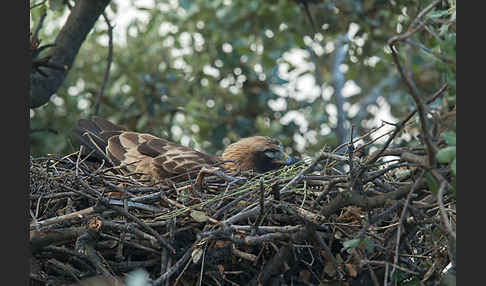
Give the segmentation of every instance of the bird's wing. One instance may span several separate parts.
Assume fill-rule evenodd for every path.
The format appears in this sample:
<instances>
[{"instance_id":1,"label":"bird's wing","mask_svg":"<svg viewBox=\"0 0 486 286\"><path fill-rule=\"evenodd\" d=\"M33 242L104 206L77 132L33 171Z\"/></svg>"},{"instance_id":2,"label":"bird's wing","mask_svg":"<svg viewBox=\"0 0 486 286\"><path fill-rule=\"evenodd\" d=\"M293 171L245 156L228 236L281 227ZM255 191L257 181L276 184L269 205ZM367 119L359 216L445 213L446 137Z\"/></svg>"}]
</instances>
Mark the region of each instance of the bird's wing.
<instances>
[{"instance_id":1,"label":"bird's wing","mask_svg":"<svg viewBox=\"0 0 486 286\"><path fill-rule=\"evenodd\" d=\"M164 139L159 138L149 134L132 132L124 132L108 139L107 154L113 162L129 166L129 169L147 174L156 179L161 179L199 169L203 166L211 165L218 162L216 157L177 144Z\"/></svg>"},{"instance_id":2,"label":"bird's wing","mask_svg":"<svg viewBox=\"0 0 486 286\"><path fill-rule=\"evenodd\" d=\"M73 131L74 137L82 144L95 151L98 157L104 158L114 165L122 165L132 171L145 174L157 180L174 176L190 171L199 169L203 166L216 164L220 161L218 157L206 154L190 148L182 146L164 139L159 138L150 134L127 131L126 128L114 124L109 121L99 117L94 117L91 119L82 119L78 121L78 125Z\"/></svg>"},{"instance_id":3,"label":"bird's wing","mask_svg":"<svg viewBox=\"0 0 486 286\"><path fill-rule=\"evenodd\" d=\"M102 159L109 159L106 155L106 148L108 139L113 136L118 135L125 131L126 128L114 124L102 118L96 116L91 119L79 119L77 127L72 130L72 135L76 141L85 146L90 150L84 149L83 155L87 155L91 150L95 150L95 156Z\"/></svg>"}]
</instances>

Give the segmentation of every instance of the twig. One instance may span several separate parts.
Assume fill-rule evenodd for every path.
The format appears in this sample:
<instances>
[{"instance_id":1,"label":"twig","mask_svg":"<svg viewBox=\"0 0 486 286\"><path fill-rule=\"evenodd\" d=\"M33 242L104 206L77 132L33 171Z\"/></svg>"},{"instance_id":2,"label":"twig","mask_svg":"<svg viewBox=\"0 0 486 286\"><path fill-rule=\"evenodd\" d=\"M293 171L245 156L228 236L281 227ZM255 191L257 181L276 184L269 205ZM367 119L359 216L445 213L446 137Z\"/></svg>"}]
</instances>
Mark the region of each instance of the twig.
<instances>
[{"instance_id":1,"label":"twig","mask_svg":"<svg viewBox=\"0 0 486 286\"><path fill-rule=\"evenodd\" d=\"M45 0L43 0L37 3L32 4L30 7L30 9L36 8L37 7L43 4L45 4L43 3L47 1Z\"/></svg>"},{"instance_id":2,"label":"twig","mask_svg":"<svg viewBox=\"0 0 486 286\"><path fill-rule=\"evenodd\" d=\"M35 223L30 224L30 230L34 230L37 227L41 228L42 227L74 219L80 219L86 217L86 216L94 213L94 207L90 207L76 212L51 218L40 221L36 221Z\"/></svg>"},{"instance_id":3,"label":"twig","mask_svg":"<svg viewBox=\"0 0 486 286\"><path fill-rule=\"evenodd\" d=\"M339 279L343 279L343 274L336 259L328 245L325 242L322 238L317 232L314 225L311 223L307 223L306 226L307 229L314 239L315 243L320 247L318 248L324 249L327 255L334 267L336 271L339 275Z\"/></svg>"},{"instance_id":4,"label":"twig","mask_svg":"<svg viewBox=\"0 0 486 286\"><path fill-rule=\"evenodd\" d=\"M189 247L181 258L177 261L175 265L171 267L157 279L154 281L152 285L155 286L161 285L162 283L168 279L178 271L182 265L186 263L187 261L191 256L192 252L192 248L190 247Z\"/></svg>"},{"instance_id":5,"label":"twig","mask_svg":"<svg viewBox=\"0 0 486 286\"><path fill-rule=\"evenodd\" d=\"M30 240L29 244L31 252L34 253L43 248L53 244L57 244L61 242L70 241L83 234L86 232L86 227L69 227L71 228L66 228L54 231L48 231L44 232L40 231L30 231Z\"/></svg>"},{"instance_id":6,"label":"twig","mask_svg":"<svg viewBox=\"0 0 486 286\"><path fill-rule=\"evenodd\" d=\"M430 54L436 57L440 60L446 63L451 66L454 70L455 72L456 68L456 63L455 61L440 54L429 49L420 43L414 41L410 39L405 39L406 43L421 49L422 50L426 53ZM423 27L427 29L427 27L425 26Z\"/></svg>"},{"instance_id":7,"label":"twig","mask_svg":"<svg viewBox=\"0 0 486 286\"><path fill-rule=\"evenodd\" d=\"M399 122L393 133L387 140L381 149L375 153L371 156L369 158L366 162L366 164L372 164L376 162L381 156L385 151L393 140L398 134L398 133L402 131L408 121L414 116L417 111L417 108L416 108L406 116L406 118ZM447 89L448 85L446 82L430 99L426 101L426 105L432 103L436 99L443 94L443 92Z\"/></svg>"},{"instance_id":8,"label":"twig","mask_svg":"<svg viewBox=\"0 0 486 286\"><path fill-rule=\"evenodd\" d=\"M47 9L45 9L41 15L37 25L34 30L34 33L32 37L33 40L37 40L38 39L38 35L45 19L47 14ZM33 8L32 6L31 8Z\"/></svg>"},{"instance_id":9,"label":"twig","mask_svg":"<svg viewBox=\"0 0 486 286\"><path fill-rule=\"evenodd\" d=\"M398 190L383 194L370 197L353 192L344 192L340 193L332 200L328 204L323 206L320 211L320 215L324 216L328 216L334 213L338 210L349 205L353 205L361 207L365 209L370 209L382 206L391 200L396 200L408 194L412 186L406 185L399 188ZM418 181L417 186L422 186L425 182L424 178Z\"/></svg>"},{"instance_id":10,"label":"twig","mask_svg":"<svg viewBox=\"0 0 486 286\"><path fill-rule=\"evenodd\" d=\"M233 207L234 206L239 202L244 200L251 196L253 193L257 191L258 190L253 190L234 199L234 200L226 204L215 212L213 216L214 218L219 219L222 214L228 209ZM220 200L221 204L222 204L223 200ZM219 203L218 206L219 208Z\"/></svg>"},{"instance_id":11,"label":"twig","mask_svg":"<svg viewBox=\"0 0 486 286\"><path fill-rule=\"evenodd\" d=\"M380 129L384 126L383 122L381 125L373 128L367 132L365 134L355 138L352 140L343 143L334 148L331 153L335 153L341 149L349 144L353 144L375 132ZM361 150L365 146L369 144L370 143L362 145L354 151L356 151L356 152Z\"/></svg>"},{"instance_id":12,"label":"twig","mask_svg":"<svg viewBox=\"0 0 486 286\"><path fill-rule=\"evenodd\" d=\"M289 240L291 234L287 233L267 233L267 234L252 236L244 236L244 238L231 237L232 242L236 244L243 245L249 245L247 246L262 244L260 243L278 240L285 240L285 241Z\"/></svg>"},{"instance_id":13,"label":"twig","mask_svg":"<svg viewBox=\"0 0 486 286\"><path fill-rule=\"evenodd\" d=\"M364 259L360 261L361 266L362 265L371 264L379 265L383 265L387 267L390 265L391 265L397 268L402 271L415 275L419 275L419 273L405 268L398 265L392 264L388 262L384 261L368 260Z\"/></svg>"},{"instance_id":14,"label":"twig","mask_svg":"<svg viewBox=\"0 0 486 286\"><path fill-rule=\"evenodd\" d=\"M165 248L163 248L161 252L161 262L160 273L164 273L166 272L169 265L168 250ZM163 285L168 285L168 281L164 282L163 281Z\"/></svg>"},{"instance_id":15,"label":"twig","mask_svg":"<svg viewBox=\"0 0 486 286\"><path fill-rule=\"evenodd\" d=\"M260 192L259 190L260 196L259 201L260 211L258 216L254 223L254 230L256 231L261 223L263 219L265 211L264 206L264 194L265 190L263 182L263 180L260 180Z\"/></svg>"},{"instance_id":16,"label":"twig","mask_svg":"<svg viewBox=\"0 0 486 286\"><path fill-rule=\"evenodd\" d=\"M312 15L311 15L308 2L304 0L296 0L296 2L300 2L302 8L311 26L313 33L313 34L317 34L317 30Z\"/></svg>"},{"instance_id":17,"label":"twig","mask_svg":"<svg viewBox=\"0 0 486 286\"><path fill-rule=\"evenodd\" d=\"M221 222L224 225L230 225L237 222L238 221L242 220L257 214L260 210L260 206L256 206L256 207L250 209L243 212L238 213L235 215ZM271 203L268 201L266 202L264 202L264 207L265 206Z\"/></svg>"},{"instance_id":18,"label":"twig","mask_svg":"<svg viewBox=\"0 0 486 286\"><path fill-rule=\"evenodd\" d=\"M370 274L371 279L373 283L373 286L380 286L379 281L378 283L378 279L376 275L376 274L370 264L366 264L366 266ZM366 253L364 253L365 260L366 259L368 259Z\"/></svg>"},{"instance_id":19,"label":"twig","mask_svg":"<svg viewBox=\"0 0 486 286\"><path fill-rule=\"evenodd\" d=\"M456 234L448 220L447 214L443 204L442 196L443 197L444 190L447 184L445 181L441 183L439 190L437 193L437 201L438 201L441 218L441 220L445 226L446 229L450 236L451 235L456 241Z\"/></svg>"},{"instance_id":20,"label":"twig","mask_svg":"<svg viewBox=\"0 0 486 286\"><path fill-rule=\"evenodd\" d=\"M362 239L366 233L367 231L371 226L380 222L386 218L388 214L397 209L400 205L400 203L396 203L389 208L382 212L372 217L370 217L367 223L360 231L356 237L357 238Z\"/></svg>"},{"instance_id":21,"label":"twig","mask_svg":"<svg viewBox=\"0 0 486 286\"><path fill-rule=\"evenodd\" d=\"M284 233L295 232L302 230L303 226L299 225L289 225L285 226L261 226L259 227L259 231L263 233L272 232L280 232ZM247 225L231 225L230 228L235 230L238 231L250 231L253 226Z\"/></svg>"},{"instance_id":22,"label":"twig","mask_svg":"<svg viewBox=\"0 0 486 286\"><path fill-rule=\"evenodd\" d=\"M413 24L420 20L420 18L430 11L434 6L438 4L442 0L436 0L419 13L419 14L412 23L409 29L405 34L397 35L389 39L388 44L391 50L392 56L401 76L407 87L410 93L416 104L419 115L421 126L421 132L424 141L427 147L428 154L429 160L428 164L431 167L435 165L435 153L437 152L437 148L432 142L428 130L425 111L426 108L411 80L404 70L401 64L396 51L395 46L396 42L405 40L421 29L425 24L425 22L423 22L418 25L414 27Z\"/></svg>"},{"instance_id":23,"label":"twig","mask_svg":"<svg viewBox=\"0 0 486 286\"><path fill-rule=\"evenodd\" d=\"M203 251L201 262L201 268L198 282L198 286L201 286L202 284L203 275L204 271L205 257L205 256L207 249L207 244L205 244Z\"/></svg>"},{"instance_id":24,"label":"twig","mask_svg":"<svg viewBox=\"0 0 486 286\"><path fill-rule=\"evenodd\" d=\"M313 170L319 162L326 158L326 157L331 156L331 154L327 152L321 151L318 157L315 159L313 161L308 167L299 172L300 173L296 176L289 182L280 190L280 195L291 192L289 189L301 181L307 173L312 172ZM339 158L339 155L335 155L338 156Z\"/></svg>"},{"instance_id":25,"label":"twig","mask_svg":"<svg viewBox=\"0 0 486 286\"><path fill-rule=\"evenodd\" d=\"M104 90L109 79L110 70L112 62L113 52L113 27L110 22L104 11L102 15L108 27L108 32L107 30L109 40L108 41L108 49L107 64L102 84L98 93L98 96L96 100L95 107L94 115L98 115L101 101L101 97L103 96Z\"/></svg>"},{"instance_id":26,"label":"twig","mask_svg":"<svg viewBox=\"0 0 486 286\"><path fill-rule=\"evenodd\" d=\"M104 199L100 201L105 204L107 207L116 211L125 216L136 223L144 229L156 237L160 244L167 248L174 254L176 253L175 249L156 231L155 230L140 219L132 214L131 214L121 207L111 205L106 203Z\"/></svg>"},{"instance_id":27,"label":"twig","mask_svg":"<svg viewBox=\"0 0 486 286\"><path fill-rule=\"evenodd\" d=\"M277 274L282 272L283 265L288 263L294 260L293 254L293 243L298 243L300 243L309 237L309 230L305 228L301 231L291 235L290 240L293 242L281 247L282 248L278 249L271 259L266 262L262 270L259 275L254 277L247 285L267 285L268 280L273 276Z\"/></svg>"},{"instance_id":28,"label":"twig","mask_svg":"<svg viewBox=\"0 0 486 286\"><path fill-rule=\"evenodd\" d=\"M405 219L406 211L407 213L408 206L413 194L417 187L418 183L424 175L424 171L423 170L418 179L414 184L408 194L401 213L397 229L397 235L395 249L395 253L393 267L391 273L392 278L395 272L397 264L398 266L399 250L401 231L402 225Z\"/></svg>"},{"instance_id":29,"label":"twig","mask_svg":"<svg viewBox=\"0 0 486 286\"><path fill-rule=\"evenodd\" d=\"M233 243L232 246L232 254L234 254L236 256L249 261L252 262L256 262L258 257L250 253L244 252L240 250L239 251Z\"/></svg>"},{"instance_id":30,"label":"twig","mask_svg":"<svg viewBox=\"0 0 486 286\"><path fill-rule=\"evenodd\" d=\"M84 145L81 145L78 154L76 162L75 174L77 178L79 175L79 168L80 158L83 151Z\"/></svg>"},{"instance_id":31,"label":"twig","mask_svg":"<svg viewBox=\"0 0 486 286\"><path fill-rule=\"evenodd\" d=\"M192 262L190 259L186 264L184 268L183 268L181 272L176 278L173 285L176 286L178 286L180 279L189 266ZM203 253L204 255L204 250Z\"/></svg>"}]
</instances>

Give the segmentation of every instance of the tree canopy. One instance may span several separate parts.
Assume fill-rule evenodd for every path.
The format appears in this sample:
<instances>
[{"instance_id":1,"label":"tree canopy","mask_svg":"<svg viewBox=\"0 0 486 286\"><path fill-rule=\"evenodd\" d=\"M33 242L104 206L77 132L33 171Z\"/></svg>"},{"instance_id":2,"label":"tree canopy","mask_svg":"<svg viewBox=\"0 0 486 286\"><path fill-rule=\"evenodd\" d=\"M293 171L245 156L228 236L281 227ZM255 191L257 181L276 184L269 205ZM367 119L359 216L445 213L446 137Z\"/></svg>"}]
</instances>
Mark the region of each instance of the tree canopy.
<instances>
[{"instance_id":1,"label":"tree canopy","mask_svg":"<svg viewBox=\"0 0 486 286\"><path fill-rule=\"evenodd\" d=\"M142 131L149 131L181 143L214 152L236 139L254 134L272 135L282 140L284 144L298 151L312 153L325 145L334 146L344 141L352 124L359 135L385 120L396 122L411 110L414 104L397 71L387 41L392 37L410 29L418 13L433 1L287 1L179 1L111 1L106 8L106 20L100 16L83 43L65 79L45 104L31 109L31 154L62 153L75 151L66 139L76 120L94 114L100 87L105 84L99 107L99 114L126 126ZM451 106L455 101L455 1L443 1L424 17L424 27L398 46L399 55L421 98L426 99L445 82L449 84L445 97ZM53 44L73 6L54 3L63 1L31 1L32 26L41 25L38 38L45 44ZM113 47L109 78L105 81L109 50L108 22L113 28ZM49 54L50 47L39 54Z\"/></svg>"}]
</instances>

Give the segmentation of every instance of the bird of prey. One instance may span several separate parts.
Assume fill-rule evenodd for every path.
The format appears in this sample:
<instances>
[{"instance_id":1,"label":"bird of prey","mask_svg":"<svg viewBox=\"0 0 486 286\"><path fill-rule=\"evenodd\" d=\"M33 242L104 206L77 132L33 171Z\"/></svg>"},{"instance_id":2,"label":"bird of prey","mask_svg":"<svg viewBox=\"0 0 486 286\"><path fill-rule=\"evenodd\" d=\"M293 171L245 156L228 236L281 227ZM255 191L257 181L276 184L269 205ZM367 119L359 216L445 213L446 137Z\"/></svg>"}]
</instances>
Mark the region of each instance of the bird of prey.
<instances>
[{"instance_id":1,"label":"bird of prey","mask_svg":"<svg viewBox=\"0 0 486 286\"><path fill-rule=\"evenodd\" d=\"M160 181L183 174L196 174L204 167L218 166L227 172L242 171L254 171L260 173L279 168L295 161L285 153L281 144L278 140L264 136L255 136L242 139L227 146L221 156L207 154L146 133L141 133L130 131L103 118L94 116L90 119L82 119L78 121L78 126L73 129L73 136L81 144L94 151L99 157L103 158L115 166L125 166L129 171L140 173L154 181Z\"/></svg>"}]
</instances>

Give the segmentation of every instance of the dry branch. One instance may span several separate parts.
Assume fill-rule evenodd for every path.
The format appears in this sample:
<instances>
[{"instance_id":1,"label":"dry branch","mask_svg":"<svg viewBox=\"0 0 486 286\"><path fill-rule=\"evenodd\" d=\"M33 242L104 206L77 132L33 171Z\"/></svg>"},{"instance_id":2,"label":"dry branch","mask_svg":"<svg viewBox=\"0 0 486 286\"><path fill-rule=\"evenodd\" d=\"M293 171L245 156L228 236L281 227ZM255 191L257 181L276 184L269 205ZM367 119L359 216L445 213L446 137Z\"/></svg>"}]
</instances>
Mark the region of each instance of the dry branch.
<instances>
[{"instance_id":1,"label":"dry branch","mask_svg":"<svg viewBox=\"0 0 486 286\"><path fill-rule=\"evenodd\" d=\"M381 152L373 154L373 164L368 159L355 157L353 142L358 139L351 136L347 154L321 151L313 159L263 174L240 174L236 184L233 177L210 172L201 179L201 188L195 191L193 181L151 185L121 175L111 168L87 162L76 153L59 159L49 157L32 159L30 165L31 252L40 270L31 273L31 280L40 281L43 277L71 283L101 274L110 277L120 277L139 267L148 271L151 285L171 285L175 283L210 285L208 281L219 281L220 285L263 285L288 283L301 280L305 272L312 271L308 283L316 285L324 281L353 283L368 274L372 281L389 281L392 268L409 278L436 275L450 260L440 260L432 270L425 264L411 263L411 257L441 257L451 235L443 215L445 207L455 203L455 199L442 190L439 204L423 208L414 207L431 195L426 179L419 176L420 170L429 172L448 188L447 174L443 170L429 169L418 161L409 159L424 157L424 146L413 148L391 148L391 141ZM338 174L330 167L338 163L353 165L348 170ZM442 241L434 239L430 230L437 226L444 230ZM376 163L380 158L393 154L399 159ZM455 222L455 212L446 212L448 222ZM399 170L409 172L407 176L395 174ZM62 256L62 252L77 255ZM408 210L399 212L400 206Z\"/></svg>"},{"instance_id":2,"label":"dry branch","mask_svg":"<svg viewBox=\"0 0 486 286\"><path fill-rule=\"evenodd\" d=\"M56 38L55 45L52 49L51 56L49 62L55 65L63 67L71 67L80 48L86 37L105 8L109 4L110 0L80 0L75 3L66 22ZM34 108L38 107L46 103L62 83L67 75L69 69L63 70L59 70L51 69L46 71L47 77L37 74L31 74L30 79L30 84L29 107Z\"/></svg>"}]
</instances>

